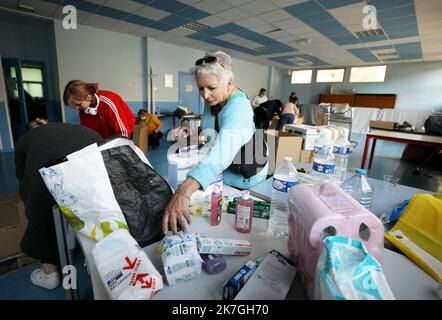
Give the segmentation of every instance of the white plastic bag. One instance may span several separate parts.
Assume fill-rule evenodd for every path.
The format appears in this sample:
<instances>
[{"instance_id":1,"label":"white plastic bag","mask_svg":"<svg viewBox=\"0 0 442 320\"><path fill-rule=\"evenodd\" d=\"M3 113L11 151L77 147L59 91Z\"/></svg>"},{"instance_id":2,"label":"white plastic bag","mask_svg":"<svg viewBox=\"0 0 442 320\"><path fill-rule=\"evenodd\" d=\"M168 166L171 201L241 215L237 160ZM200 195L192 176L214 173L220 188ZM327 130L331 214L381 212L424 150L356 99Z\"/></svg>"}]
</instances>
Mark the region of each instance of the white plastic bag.
<instances>
[{"instance_id":1,"label":"white plastic bag","mask_svg":"<svg viewBox=\"0 0 442 320\"><path fill-rule=\"evenodd\" d=\"M112 299L127 300L142 300L151 299L155 293L163 288L162 276L155 268L144 251L140 248L135 240L127 230L119 230L114 232L104 239L98 242L92 251L92 255L96 265L99 274L107 291Z\"/></svg>"},{"instance_id":2,"label":"white plastic bag","mask_svg":"<svg viewBox=\"0 0 442 320\"><path fill-rule=\"evenodd\" d=\"M329 236L324 241L323 250L318 260L316 271L315 288L315 299L326 300L391 300L395 299L388 284L380 264L367 251L361 241L337 236Z\"/></svg>"},{"instance_id":3,"label":"white plastic bag","mask_svg":"<svg viewBox=\"0 0 442 320\"><path fill-rule=\"evenodd\" d=\"M76 230L97 241L101 240L113 231L120 229L128 229L127 223L115 198L106 168L100 151L96 144L86 147L88 152L81 152L77 153L67 161L48 168L43 168L39 170L44 182L60 208L62 212Z\"/></svg>"}]
</instances>

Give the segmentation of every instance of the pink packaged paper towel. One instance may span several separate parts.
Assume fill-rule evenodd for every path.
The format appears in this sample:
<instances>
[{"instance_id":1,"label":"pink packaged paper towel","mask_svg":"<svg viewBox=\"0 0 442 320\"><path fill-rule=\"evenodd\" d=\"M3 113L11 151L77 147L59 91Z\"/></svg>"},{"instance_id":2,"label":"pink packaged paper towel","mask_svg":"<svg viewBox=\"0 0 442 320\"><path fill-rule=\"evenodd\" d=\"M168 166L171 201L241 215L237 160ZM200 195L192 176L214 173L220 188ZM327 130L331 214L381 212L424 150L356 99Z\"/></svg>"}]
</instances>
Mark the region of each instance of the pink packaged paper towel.
<instances>
[{"instance_id":1,"label":"pink packaged paper towel","mask_svg":"<svg viewBox=\"0 0 442 320\"><path fill-rule=\"evenodd\" d=\"M344 236L352 239L361 240L368 251L382 265L383 241L383 226L379 218L362 206L336 184L328 182L314 185L300 184L291 188L289 192L289 215L288 219L289 227L289 234L288 247L309 296L313 297L313 282L315 277L316 265L322 249L324 237L328 235Z\"/></svg>"}]
</instances>

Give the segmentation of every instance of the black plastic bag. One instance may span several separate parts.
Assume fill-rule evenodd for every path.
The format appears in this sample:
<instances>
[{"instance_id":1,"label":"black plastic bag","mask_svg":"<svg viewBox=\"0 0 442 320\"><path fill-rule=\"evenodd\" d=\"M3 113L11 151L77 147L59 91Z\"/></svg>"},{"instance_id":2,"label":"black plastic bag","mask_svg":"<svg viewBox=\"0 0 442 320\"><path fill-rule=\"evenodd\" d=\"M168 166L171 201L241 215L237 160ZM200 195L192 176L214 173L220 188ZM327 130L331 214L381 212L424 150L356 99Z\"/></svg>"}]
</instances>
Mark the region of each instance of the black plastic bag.
<instances>
[{"instance_id":1,"label":"black plastic bag","mask_svg":"<svg viewBox=\"0 0 442 320\"><path fill-rule=\"evenodd\" d=\"M101 151L113 190L116 199L126 219L131 234L142 248L163 238L161 221L165 209L172 195L172 190L166 181L153 169L141 160L131 147L124 145Z\"/></svg>"},{"instance_id":2,"label":"black plastic bag","mask_svg":"<svg viewBox=\"0 0 442 320\"><path fill-rule=\"evenodd\" d=\"M425 130L427 133L437 135L442 135L442 114L440 111L439 113L435 113L429 116L425 122L424 124Z\"/></svg>"}]
</instances>

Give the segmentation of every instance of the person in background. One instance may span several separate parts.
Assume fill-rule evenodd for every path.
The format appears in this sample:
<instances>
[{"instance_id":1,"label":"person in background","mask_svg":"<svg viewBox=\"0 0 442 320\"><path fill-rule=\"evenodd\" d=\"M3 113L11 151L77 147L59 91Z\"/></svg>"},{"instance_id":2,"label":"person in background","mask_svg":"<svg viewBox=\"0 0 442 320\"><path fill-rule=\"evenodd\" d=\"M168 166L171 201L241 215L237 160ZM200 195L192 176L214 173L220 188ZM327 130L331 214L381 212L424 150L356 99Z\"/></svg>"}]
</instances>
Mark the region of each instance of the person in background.
<instances>
[{"instance_id":1,"label":"person in background","mask_svg":"<svg viewBox=\"0 0 442 320\"><path fill-rule=\"evenodd\" d=\"M161 130L162 128L162 124L158 117L155 115L147 113L149 112L145 109L140 109L138 113L138 115L140 119L140 124L148 127L148 145L154 149L159 147L159 143L161 138L162 138L163 134Z\"/></svg>"},{"instance_id":2,"label":"person in background","mask_svg":"<svg viewBox=\"0 0 442 320\"><path fill-rule=\"evenodd\" d=\"M224 52L219 51L213 54L208 54L195 62L193 73L201 96L210 107L211 113L215 118L215 129L218 133L215 139L203 161L190 171L182 184L176 190L167 207L163 216L163 232L170 230L176 235L178 224L185 232L187 228L186 223L190 223L189 206L190 198L194 192L200 189L205 190L223 174L223 183L242 189L248 189L266 179L268 170L268 163L258 164L257 154L253 154L254 162L249 168L241 159L239 166L242 173L251 168L247 174L240 174L236 172L237 165L235 159L242 158L243 150L247 150L246 145L258 141L253 120L253 111L250 103L245 94L233 84L234 78L232 58ZM265 143L261 138L261 143Z\"/></svg>"},{"instance_id":3,"label":"person in background","mask_svg":"<svg viewBox=\"0 0 442 320\"><path fill-rule=\"evenodd\" d=\"M299 111L297 107L298 99L297 99L296 95L291 95L289 98L289 102L285 103L282 109L281 116L279 123L279 132L281 132L286 124L290 124L295 123L296 119L299 115Z\"/></svg>"},{"instance_id":4,"label":"person in background","mask_svg":"<svg viewBox=\"0 0 442 320\"><path fill-rule=\"evenodd\" d=\"M300 100L295 91L292 91L290 95L290 97L296 97L297 101L297 104L296 105L299 112L299 116L302 116L302 106L303 106Z\"/></svg>"},{"instance_id":5,"label":"person in background","mask_svg":"<svg viewBox=\"0 0 442 320\"><path fill-rule=\"evenodd\" d=\"M45 125L48 124L48 120L44 118L43 118L38 117L33 120L29 122L28 121L27 127L29 130L37 127L41 125Z\"/></svg>"},{"instance_id":6,"label":"person in background","mask_svg":"<svg viewBox=\"0 0 442 320\"><path fill-rule=\"evenodd\" d=\"M63 98L65 104L73 107L79 112L80 118L80 124L93 130L99 133L103 139L115 136L122 136L128 138L132 138L135 122L135 117L132 111L119 95L110 91L96 90L94 86L81 80L72 80L65 87Z\"/></svg>"},{"instance_id":7,"label":"person in background","mask_svg":"<svg viewBox=\"0 0 442 320\"><path fill-rule=\"evenodd\" d=\"M69 154L94 143L99 143L103 141L99 134L83 126L64 123L53 123L37 125L29 125L32 129L25 133L17 142L15 146L15 160L16 174L19 184L19 192L24 204L28 225L21 241L21 249L27 255L41 261L42 266L31 273L31 281L34 285L50 289L58 287L60 283L59 259L52 207L56 204L40 175L38 170L52 162L65 157Z\"/></svg>"},{"instance_id":8,"label":"person in background","mask_svg":"<svg viewBox=\"0 0 442 320\"><path fill-rule=\"evenodd\" d=\"M254 109L254 122L257 129L262 129L267 130L272 119L275 114L280 117L281 113L281 109L282 103L281 101L276 99L277 100L270 100L263 103Z\"/></svg>"},{"instance_id":9,"label":"person in background","mask_svg":"<svg viewBox=\"0 0 442 320\"><path fill-rule=\"evenodd\" d=\"M259 106L260 104L268 101L267 93L266 89L262 88L261 88L258 95L253 98L252 103L252 107L255 108Z\"/></svg>"}]
</instances>

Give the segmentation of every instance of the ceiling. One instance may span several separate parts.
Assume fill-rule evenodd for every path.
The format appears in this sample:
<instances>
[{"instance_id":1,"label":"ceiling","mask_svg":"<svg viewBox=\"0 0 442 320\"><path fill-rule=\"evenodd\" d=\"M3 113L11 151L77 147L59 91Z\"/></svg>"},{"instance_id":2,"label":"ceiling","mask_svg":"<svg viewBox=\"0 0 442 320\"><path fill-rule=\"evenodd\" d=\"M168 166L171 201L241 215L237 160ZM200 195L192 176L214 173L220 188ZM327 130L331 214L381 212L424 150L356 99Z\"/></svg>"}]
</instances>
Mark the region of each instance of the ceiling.
<instances>
[{"instance_id":1,"label":"ceiling","mask_svg":"<svg viewBox=\"0 0 442 320\"><path fill-rule=\"evenodd\" d=\"M62 12L63 5L75 5L78 15L78 23L139 36L148 36L166 42L206 51L224 50L235 57L254 62L284 68L296 69L310 67L314 68L330 66L367 65L386 63L398 63L442 60L442 0L233 0L30 0L0 0L0 7L18 9L20 5L32 7L35 14L61 19L65 16ZM368 5L374 6L377 11L377 35L360 38L356 33L365 30L361 22L369 15L363 13L363 8ZM195 31L184 29L183 25L188 25L197 22L197 26L205 30Z\"/></svg>"}]
</instances>

